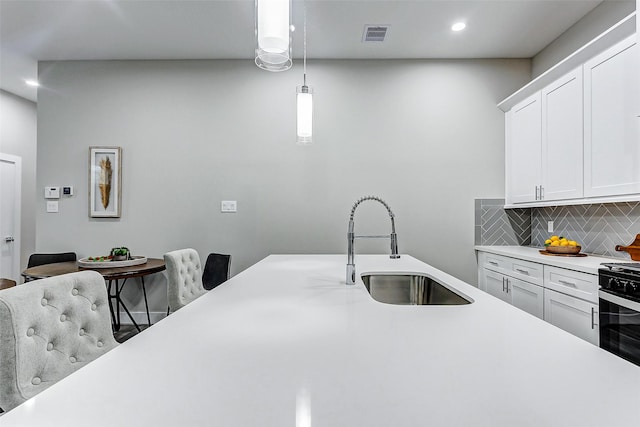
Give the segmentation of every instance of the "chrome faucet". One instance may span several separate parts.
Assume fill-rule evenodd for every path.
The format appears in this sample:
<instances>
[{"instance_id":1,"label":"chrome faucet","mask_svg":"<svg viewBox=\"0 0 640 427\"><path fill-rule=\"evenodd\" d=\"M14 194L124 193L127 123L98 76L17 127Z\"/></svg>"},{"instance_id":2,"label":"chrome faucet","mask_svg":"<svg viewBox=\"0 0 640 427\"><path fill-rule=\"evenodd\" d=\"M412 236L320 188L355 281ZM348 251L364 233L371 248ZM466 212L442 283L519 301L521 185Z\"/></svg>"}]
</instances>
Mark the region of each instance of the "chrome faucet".
<instances>
[{"instance_id":1,"label":"chrome faucet","mask_svg":"<svg viewBox=\"0 0 640 427\"><path fill-rule=\"evenodd\" d=\"M351 210L347 233L348 245L346 280L346 285L355 285L354 239L358 238L390 238L391 248L391 253L390 258L395 259L401 258L398 254L397 239L395 228L394 215L387 203L380 198L375 196L365 196L356 201ZM354 215L357 207L366 200L371 200L379 202L386 208L391 220L391 235L364 235L356 236L354 233Z\"/></svg>"}]
</instances>

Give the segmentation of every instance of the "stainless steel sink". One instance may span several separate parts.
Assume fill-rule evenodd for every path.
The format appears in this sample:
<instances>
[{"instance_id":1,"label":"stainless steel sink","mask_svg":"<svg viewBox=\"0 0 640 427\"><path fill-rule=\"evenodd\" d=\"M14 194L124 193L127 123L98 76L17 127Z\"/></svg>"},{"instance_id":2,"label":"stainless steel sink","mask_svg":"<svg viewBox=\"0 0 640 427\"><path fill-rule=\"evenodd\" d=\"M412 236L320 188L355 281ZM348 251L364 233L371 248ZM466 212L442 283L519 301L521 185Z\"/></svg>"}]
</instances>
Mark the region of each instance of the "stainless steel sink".
<instances>
[{"instance_id":1,"label":"stainless steel sink","mask_svg":"<svg viewBox=\"0 0 640 427\"><path fill-rule=\"evenodd\" d=\"M473 301L467 297L461 295L440 283L427 276L418 274L396 274L398 273L386 274L377 273L375 274L364 274L361 276L366 288L373 298L378 301L384 303L400 305L463 305L472 303Z\"/></svg>"}]
</instances>

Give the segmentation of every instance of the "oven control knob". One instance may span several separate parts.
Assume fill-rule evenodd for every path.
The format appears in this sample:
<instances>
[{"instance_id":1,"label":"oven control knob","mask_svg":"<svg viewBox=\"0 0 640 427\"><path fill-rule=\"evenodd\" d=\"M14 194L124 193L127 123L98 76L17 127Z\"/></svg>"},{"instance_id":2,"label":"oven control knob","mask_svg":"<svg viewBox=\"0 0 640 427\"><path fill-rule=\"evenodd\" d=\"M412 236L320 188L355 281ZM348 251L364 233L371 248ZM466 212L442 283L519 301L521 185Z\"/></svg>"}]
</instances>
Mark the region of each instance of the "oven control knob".
<instances>
[{"instance_id":1,"label":"oven control knob","mask_svg":"<svg viewBox=\"0 0 640 427\"><path fill-rule=\"evenodd\" d=\"M630 281L626 283L625 288L625 292L631 294L631 293L635 293L637 290L637 285L631 281Z\"/></svg>"},{"instance_id":2,"label":"oven control knob","mask_svg":"<svg viewBox=\"0 0 640 427\"><path fill-rule=\"evenodd\" d=\"M626 292L628 283L628 281L624 280L618 280L617 283L617 290L622 292Z\"/></svg>"},{"instance_id":3,"label":"oven control knob","mask_svg":"<svg viewBox=\"0 0 640 427\"><path fill-rule=\"evenodd\" d=\"M609 279L605 287L606 289L610 289L615 290L616 287L618 283L618 280L615 278L609 278Z\"/></svg>"}]
</instances>

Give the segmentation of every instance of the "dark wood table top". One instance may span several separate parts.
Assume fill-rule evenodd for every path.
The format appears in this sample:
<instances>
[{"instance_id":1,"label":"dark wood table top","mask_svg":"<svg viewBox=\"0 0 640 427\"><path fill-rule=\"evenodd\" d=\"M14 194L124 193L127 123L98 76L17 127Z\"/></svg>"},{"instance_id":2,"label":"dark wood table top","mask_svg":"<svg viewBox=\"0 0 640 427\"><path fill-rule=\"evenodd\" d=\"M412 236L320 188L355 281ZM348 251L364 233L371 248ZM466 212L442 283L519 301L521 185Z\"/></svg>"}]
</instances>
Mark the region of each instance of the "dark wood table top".
<instances>
[{"instance_id":1,"label":"dark wood table top","mask_svg":"<svg viewBox=\"0 0 640 427\"><path fill-rule=\"evenodd\" d=\"M163 259L152 258L148 258L147 262L143 264L131 266L112 268L89 268L79 267L75 261L47 264L39 266L28 268L22 272L22 277L29 277L33 279L38 279L87 270L93 270L101 273L106 280L115 280L145 276L151 274L165 270L165 264Z\"/></svg>"},{"instance_id":2,"label":"dark wood table top","mask_svg":"<svg viewBox=\"0 0 640 427\"><path fill-rule=\"evenodd\" d=\"M0 281L0 290L5 289L7 289L16 286L16 282L10 279L1 278Z\"/></svg>"}]
</instances>

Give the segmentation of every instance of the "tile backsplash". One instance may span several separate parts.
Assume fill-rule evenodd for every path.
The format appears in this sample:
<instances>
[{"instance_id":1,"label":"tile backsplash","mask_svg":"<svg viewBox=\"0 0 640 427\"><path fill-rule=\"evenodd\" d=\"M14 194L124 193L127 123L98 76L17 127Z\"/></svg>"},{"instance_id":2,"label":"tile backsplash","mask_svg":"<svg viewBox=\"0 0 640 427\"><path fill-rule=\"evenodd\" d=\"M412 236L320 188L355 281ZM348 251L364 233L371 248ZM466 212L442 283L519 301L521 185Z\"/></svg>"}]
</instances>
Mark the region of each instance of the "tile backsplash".
<instances>
[{"instance_id":1,"label":"tile backsplash","mask_svg":"<svg viewBox=\"0 0 640 427\"><path fill-rule=\"evenodd\" d=\"M640 234L640 202L617 203L514 209L504 209L504 199L475 199L475 245L514 245L542 247L545 241L551 234L562 235L581 243L584 253L629 259L628 253L615 251L615 245L628 245L634 241L636 234ZM554 220L554 233L547 232L547 223Z\"/></svg>"},{"instance_id":2,"label":"tile backsplash","mask_svg":"<svg viewBox=\"0 0 640 427\"><path fill-rule=\"evenodd\" d=\"M503 208L505 201L504 199L475 199L475 245L496 245L500 246L509 245L529 245L531 241L531 209L510 209L506 210Z\"/></svg>"},{"instance_id":3,"label":"tile backsplash","mask_svg":"<svg viewBox=\"0 0 640 427\"><path fill-rule=\"evenodd\" d=\"M636 236L640 231L640 202L632 202L628 203L616 203L536 208L532 209L532 232L531 245L536 246L544 246L544 240L550 235L547 231L547 221L554 220L554 234L563 235L582 244L583 252L594 254L629 259L628 253L615 251L615 245L627 245L633 242Z\"/></svg>"}]
</instances>

